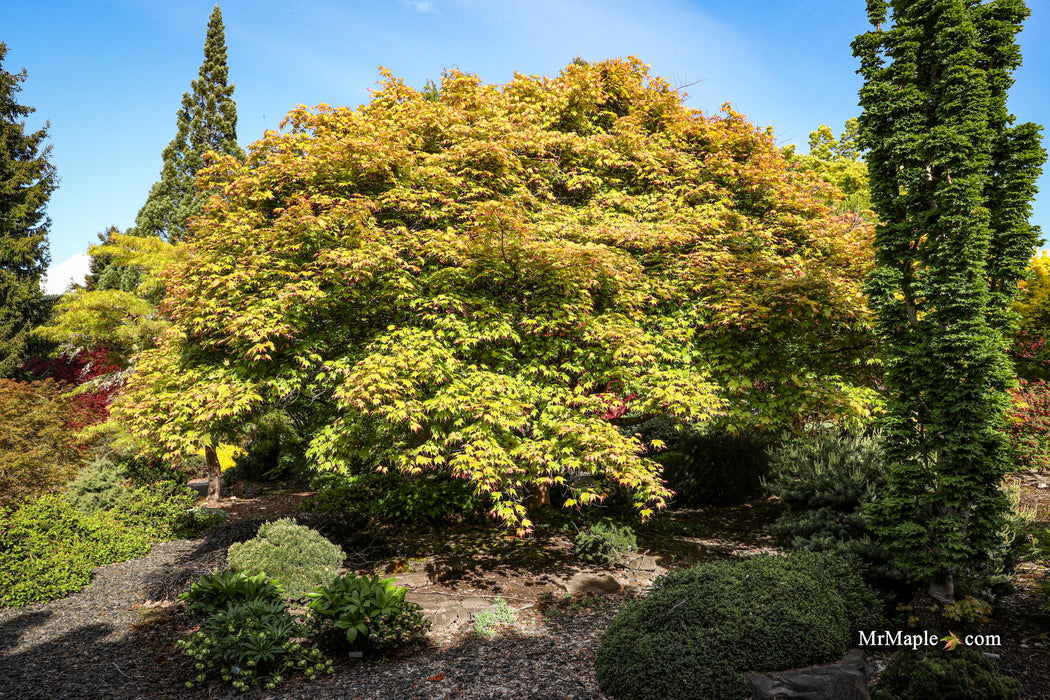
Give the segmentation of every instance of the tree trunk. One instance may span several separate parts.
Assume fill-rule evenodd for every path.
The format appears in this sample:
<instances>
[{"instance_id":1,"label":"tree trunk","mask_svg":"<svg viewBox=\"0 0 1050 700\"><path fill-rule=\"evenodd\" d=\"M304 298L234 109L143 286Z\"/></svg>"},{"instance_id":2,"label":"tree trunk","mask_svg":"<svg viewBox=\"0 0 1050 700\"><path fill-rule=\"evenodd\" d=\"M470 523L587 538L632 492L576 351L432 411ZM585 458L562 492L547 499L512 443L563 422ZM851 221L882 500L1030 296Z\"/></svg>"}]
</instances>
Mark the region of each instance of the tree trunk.
<instances>
[{"instance_id":1,"label":"tree trunk","mask_svg":"<svg viewBox=\"0 0 1050 700\"><path fill-rule=\"evenodd\" d=\"M221 499L221 467L217 455L216 449L214 445L207 445L205 448L205 455L208 477L208 481L207 504L212 507L218 506Z\"/></svg>"},{"instance_id":2,"label":"tree trunk","mask_svg":"<svg viewBox=\"0 0 1050 700\"><path fill-rule=\"evenodd\" d=\"M526 497L526 505L529 510L537 510L551 506L550 497L550 486L546 484L536 484L528 486L528 493Z\"/></svg>"}]
</instances>

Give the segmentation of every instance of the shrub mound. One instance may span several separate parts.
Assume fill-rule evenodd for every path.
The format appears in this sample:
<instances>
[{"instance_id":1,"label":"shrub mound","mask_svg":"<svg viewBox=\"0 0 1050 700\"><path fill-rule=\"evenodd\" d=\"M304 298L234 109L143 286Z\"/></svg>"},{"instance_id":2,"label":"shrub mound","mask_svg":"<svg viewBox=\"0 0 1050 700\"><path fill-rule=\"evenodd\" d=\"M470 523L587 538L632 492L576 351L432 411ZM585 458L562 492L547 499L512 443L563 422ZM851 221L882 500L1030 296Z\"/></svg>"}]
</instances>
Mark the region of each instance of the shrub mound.
<instances>
[{"instance_id":1,"label":"shrub mound","mask_svg":"<svg viewBox=\"0 0 1050 700\"><path fill-rule=\"evenodd\" d=\"M38 602L43 603L71 594L89 584L92 568L149 554L152 542L182 536L190 536L214 524L214 520L187 510L194 502L183 488L169 483L124 492L113 508L88 514L81 511L63 496L47 495L21 502L17 509L0 507L0 607L15 606Z\"/></svg>"},{"instance_id":2,"label":"shrub mound","mask_svg":"<svg viewBox=\"0 0 1050 700\"><path fill-rule=\"evenodd\" d=\"M74 480L66 487L65 496L73 505L83 512L88 514L111 509L119 502L125 491L125 485L128 479L119 466L102 457L80 470Z\"/></svg>"},{"instance_id":3,"label":"shrub mound","mask_svg":"<svg viewBox=\"0 0 1050 700\"><path fill-rule=\"evenodd\" d=\"M635 533L628 526L621 526L614 523L598 522L580 531L574 539L575 548L577 557L583 561L599 565L610 565L617 564L624 555L637 549L637 542Z\"/></svg>"},{"instance_id":4,"label":"shrub mound","mask_svg":"<svg viewBox=\"0 0 1050 700\"><path fill-rule=\"evenodd\" d=\"M669 572L657 580L647 598L628 605L607 627L596 657L596 676L602 691L622 700L656 700L672 697L688 700L736 699L748 696L744 671L782 670L837 660L848 650L858 629L874 629L883 624L880 599L855 572L852 559L831 554L802 551L783 556L763 556L748 560L711 563Z\"/></svg>"},{"instance_id":5,"label":"shrub mound","mask_svg":"<svg viewBox=\"0 0 1050 700\"><path fill-rule=\"evenodd\" d=\"M255 539L231 545L228 551L228 561L230 569L235 572L242 571L250 575L263 574L277 582L288 597L296 599L305 599L314 589L331 581L336 575L345 558L343 550L316 531L299 525L289 517L262 524Z\"/></svg>"},{"instance_id":6,"label":"shrub mound","mask_svg":"<svg viewBox=\"0 0 1050 700\"><path fill-rule=\"evenodd\" d=\"M1020 683L1001 674L995 663L975 649L962 647L949 651L936 647L914 650L905 648L896 653L871 690L871 700L1017 700L1020 696Z\"/></svg>"}]
</instances>

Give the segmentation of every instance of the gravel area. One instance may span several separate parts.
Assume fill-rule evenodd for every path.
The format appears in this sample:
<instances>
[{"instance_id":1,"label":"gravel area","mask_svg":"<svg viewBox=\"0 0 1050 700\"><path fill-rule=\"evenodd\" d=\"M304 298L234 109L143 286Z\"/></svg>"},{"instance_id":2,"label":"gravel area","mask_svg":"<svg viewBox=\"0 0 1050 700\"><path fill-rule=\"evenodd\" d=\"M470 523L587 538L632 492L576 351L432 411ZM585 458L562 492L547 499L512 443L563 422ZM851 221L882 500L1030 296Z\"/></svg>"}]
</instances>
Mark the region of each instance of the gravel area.
<instances>
[{"instance_id":1,"label":"gravel area","mask_svg":"<svg viewBox=\"0 0 1050 700\"><path fill-rule=\"evenodd\" d=\"M157 543L149 556L96 569L90 586L66 599L0 611L0 698L277 698L443 699L448 698L542 698L603 699L594 678L593 661L602 632L626 599L617 596L596 605L545 619L534 613L493 640L478 640L470 633L445 634L427 647L407 650L395 658L380 664L331 655L337 666L334 674L311 683L292 677L275 691L254 690L242 695L216 680L190 690L183 685L194 673L188 658L172 643L195 623L170 601L201 575L225 567L225 549L230 543L251 537L259 522L240 521L196 539Z\"/></svg>"}]
</instances>

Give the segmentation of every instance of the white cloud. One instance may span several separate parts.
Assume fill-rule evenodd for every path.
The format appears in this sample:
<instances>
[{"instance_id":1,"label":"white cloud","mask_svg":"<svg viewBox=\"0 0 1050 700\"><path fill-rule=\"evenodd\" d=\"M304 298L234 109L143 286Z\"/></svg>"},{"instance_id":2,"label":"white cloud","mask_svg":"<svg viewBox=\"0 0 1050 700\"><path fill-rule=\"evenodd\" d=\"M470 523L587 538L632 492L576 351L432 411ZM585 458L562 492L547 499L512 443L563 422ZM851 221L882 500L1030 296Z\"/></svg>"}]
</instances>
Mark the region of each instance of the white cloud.
<instances>
[{"instance_id":1,"label":"white cloud","mask_svg":"<svg viewBox=\"0 0 1050 700\"><path fill-rule=\"evenodd\" d=\"M56 265L51 266L41 280L41 286L45 294L63 294L71 284L84 284L85 278L90 269L90 257L85 253L80 253Z\"/></svg>"},{"instance_id":2,"label":"white cloud","mask_svg":"<svg viewBox=\"0 0 1050 700\"><path fill-rule=\"evenodd\" d=\"M402 4L418 12L425 14L440 14L440 13L433 3L428 0L402 0Z\"/></svg>"}]
</instances>

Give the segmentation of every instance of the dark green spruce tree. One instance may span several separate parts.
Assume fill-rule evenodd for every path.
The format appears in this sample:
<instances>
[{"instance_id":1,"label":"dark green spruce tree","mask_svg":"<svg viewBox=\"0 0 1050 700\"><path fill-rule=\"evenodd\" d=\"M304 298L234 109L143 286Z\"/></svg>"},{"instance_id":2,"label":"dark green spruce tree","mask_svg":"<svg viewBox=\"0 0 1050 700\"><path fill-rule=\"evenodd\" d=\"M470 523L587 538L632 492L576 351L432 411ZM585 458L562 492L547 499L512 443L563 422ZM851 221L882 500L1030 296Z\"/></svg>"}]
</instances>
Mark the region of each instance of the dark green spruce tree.
<instances>
[{"instance_id":1,"label":"dark green spruce tree","mask_svg":"<svg viewBox=\"0 0 1050 700\"><path fill-rule=\"evenodd\" d=\"M54 167L49 161L50 145L45 145L48 127L26 134L24 118L36 110L16 103L15 97L26 77L26 70L11 74L2 68L7 51L7 45L0 42L0 377L13 375L22 363L30 330L44 320L44 304L39 282L50 261L47 238L50 223L45 208L58 182Z\"/></svg>"},{"instance_id":2,"label":"dark green spruce tree","mask_svg":"<svg viewBox=\"0 0 1050 700\"><path fill-rule=\"evenodd\" d=\"M204 156L209 150L244 158L243 149L237 144L236 123L236 106L233 98L234 86L228 82L227 51L220 7L216 5L209 19L204 50L204 60L197 80L192 81L190 92L184 93L181 106L177 113L177 135L163 151L163 163L160 180L153 185L146 202L138 213L134 227L127 233L143 236L159 236L171 242L187 239L187 221L199 212L208 194L195 191L195 176L204 164Z\"/></svg>"},{"instance_id":3,"label":"dark green spruce tree","mask_svg":"<svg viewBox=\"0 0 1050 700\"><path fill-rule=\"evenodd\" d=\"M1016 124L1005 103L1022 55L1014 40L1029 12L1022 0L868 0L867 9L874 30L857 37L853 45L865 82L861 90L860 145L867 149L872 206L879 218L875 244L876 267L867 289L884 352L887 407L884 428L886 458L892 469L887 492L873 507L874 524L904 572L929 584L931 594L953 601L959 582L980 580L990 566L990 553L1000 546L1006 503L999 486L1009 464L1001 429L1013 374L1006 352L1011 300L1040 236L1028 222L1037 179L1045 156L1036 124Z\"/></svg>"}]
</instances>

